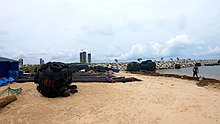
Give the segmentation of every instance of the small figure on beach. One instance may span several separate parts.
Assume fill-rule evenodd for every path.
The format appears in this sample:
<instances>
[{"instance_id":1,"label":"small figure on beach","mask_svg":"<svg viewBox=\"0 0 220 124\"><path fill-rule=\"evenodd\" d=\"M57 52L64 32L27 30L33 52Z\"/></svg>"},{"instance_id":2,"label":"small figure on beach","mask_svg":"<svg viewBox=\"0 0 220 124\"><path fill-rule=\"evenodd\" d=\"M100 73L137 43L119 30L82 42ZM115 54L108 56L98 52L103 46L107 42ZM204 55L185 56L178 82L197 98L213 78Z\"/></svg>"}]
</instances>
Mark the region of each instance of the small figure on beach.
<instances>
[{"instance_id":1,"label":"small figure on beach","mask_svg":"<svg viewBox=\"0 0 220 124\"><path fill-rule=\"evenodd\" d=\"M112 82L114 82L112 77L112 73L111 69L108 68L106 71L106 80Z\"/></svg>"},{"instance_id":2,"label":"small figure on beach","mask_svg":"<svg viewBox=\"0 0 220 124\"><path fill-rule=\"evenodd\" d=\"M199 70L198 66L195 65L193 68L193 77L198 77Z\"/></svg>"}]
</instances>

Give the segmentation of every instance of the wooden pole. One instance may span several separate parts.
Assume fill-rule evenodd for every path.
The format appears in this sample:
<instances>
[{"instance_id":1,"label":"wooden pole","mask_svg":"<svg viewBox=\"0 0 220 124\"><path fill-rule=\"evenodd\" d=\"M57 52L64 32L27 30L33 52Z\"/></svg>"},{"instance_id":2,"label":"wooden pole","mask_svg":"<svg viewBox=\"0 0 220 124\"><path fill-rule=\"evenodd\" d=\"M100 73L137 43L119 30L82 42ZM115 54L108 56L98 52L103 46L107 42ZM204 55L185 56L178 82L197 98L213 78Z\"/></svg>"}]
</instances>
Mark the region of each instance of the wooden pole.
<instances>
[{"instance_id":1,"label":"wooden pole","mask_svg":"<svg viewBox=\"0 0 220 124\"><path fill-rule=\"evenodd\" d=\"M11 103L12 102L17 100L17 97L14 95L11 95L7 96L0 98L0 107L3 107Z\"/></svg>"}]
</instances>

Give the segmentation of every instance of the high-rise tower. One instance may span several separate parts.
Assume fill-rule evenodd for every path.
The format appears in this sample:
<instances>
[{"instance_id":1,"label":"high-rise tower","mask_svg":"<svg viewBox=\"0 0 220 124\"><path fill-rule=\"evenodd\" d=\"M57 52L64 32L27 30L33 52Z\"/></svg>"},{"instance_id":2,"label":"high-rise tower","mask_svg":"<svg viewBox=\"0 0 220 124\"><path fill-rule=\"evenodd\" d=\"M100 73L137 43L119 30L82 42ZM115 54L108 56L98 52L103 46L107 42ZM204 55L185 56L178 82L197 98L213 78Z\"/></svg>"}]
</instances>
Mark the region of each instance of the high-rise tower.
<instances>
[{"instance_id":1,"label":"high-rise tower","mask_svg":"<svg viewBox=\"0 0 220 124\"><path fill-rule=\"evenodd\" d=\"M91 63L91 53L88 53L88 63Z\"/></svg>"},{"instance_id":2,"label":"high-rise tower","mask_svg":"<svg viewBox=\"0 0 220 124\"><path fill-rule=\"evenodd\" d=\"M43 65L44 63L44 61L41 57L40 59L40 65Z\"/></svg>"},{"instance_id":3,"label":"high-rise tower","mask_svg":"<svg viewBox=\"0 0 220 124\"><path fill-rule=\"evenodd\" d=\"M86 53L87 52L84 51L80 52L80 63L86 63Z\"/></svg>"}]
</instances>

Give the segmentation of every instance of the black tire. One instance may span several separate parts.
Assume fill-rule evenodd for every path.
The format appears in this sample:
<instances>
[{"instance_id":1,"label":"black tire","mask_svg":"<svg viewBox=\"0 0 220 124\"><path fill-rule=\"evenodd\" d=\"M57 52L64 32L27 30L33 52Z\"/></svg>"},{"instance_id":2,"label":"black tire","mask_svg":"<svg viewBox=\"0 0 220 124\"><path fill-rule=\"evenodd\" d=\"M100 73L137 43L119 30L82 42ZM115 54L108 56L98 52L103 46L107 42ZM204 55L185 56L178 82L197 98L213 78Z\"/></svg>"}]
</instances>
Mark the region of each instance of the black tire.
<instances>
[{"instance_id":1,"label":"black tire","mask_svg":"<svg viewBox=\"0 0 220 124\"><path fill-rule=\"evenodd\" d=\"M72 89L77 89L77 86L75 85L71 85L67 88Z\"/></svg>"},{"instance_id":2,"label":"black tire","mask_svg":"<svg viewBox=\"0 0 220 124\"><path fill-rule=\"evenodd\" d=\"M65 92L67 88L64 86L62 87L61 87L57 90L58 92L58 96L63 96L64 95L65 97L64 92Z\"/></svg>"},{"instance_id":3,"label":"black tire","mask_svg":"<svg viewBox=\"0 0 220 124\"><path fill-rule=\"evenodd\" d=\"M68 82L69 78L68 74L68 70L65 69L64 71L64 69L61 71L62 79L64 82Z\"/></svg>"},{"instance_id":4,"label":"black tire","mask_svg":"<svg viewBox=\"0 0 220 124\"><path fill-rule=\"evenodd\" d=\"M51 62L50 67L53 71L61 71L62 67L62 65L58 63L52 63Z\"/></svg>"},{"instance_id":5,"label":"black tire","mask_svg":"<svg viewBox=\"0 0 220 124\"><path fill-rule=\"evenodd\" d=\"M72 89L71 88L70 93L77 93L79 91L76 89Z\"/></svg>"},{"instance_id":6,"label":"black tire","mask_svg":"<svg viewBox=\"0 0 220 124\"><path fill-rule=\"evenodd\" d=\"M49 62L42 66L38 71L35 76L34 81L37 85L37 91L43 95L44 96L52 98L54 97L65 96L69 96L67 91L68 87L72 82L72 73L69 67L63 63L57 62Z\"/></svg>"},{"instance_id":7,"label":"black tire","mask_svg":"<svg viewBox=\"0 0 220 124\"><path fill-rule=\"evenodd\" d=\"M47 69L48 67L51 63L52 62L48 62L47 64L42 65L39 71L41 71Z\"/></svg>"}]
</instances>

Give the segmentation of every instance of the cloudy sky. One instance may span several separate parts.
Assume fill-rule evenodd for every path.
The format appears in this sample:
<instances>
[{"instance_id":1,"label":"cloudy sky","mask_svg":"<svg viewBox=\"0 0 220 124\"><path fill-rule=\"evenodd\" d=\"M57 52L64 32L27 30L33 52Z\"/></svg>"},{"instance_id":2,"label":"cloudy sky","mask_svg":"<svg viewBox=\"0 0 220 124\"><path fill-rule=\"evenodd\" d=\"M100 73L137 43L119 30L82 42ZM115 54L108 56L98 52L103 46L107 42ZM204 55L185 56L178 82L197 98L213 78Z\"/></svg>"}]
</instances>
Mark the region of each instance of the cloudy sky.
<instances>
[{"instance_id":1,"label":"cloudy sky","mask_svg":"<svg viewBox=\"0 0 220 124\"><path fill-rule=\"evenodd\" d=\"M79 52L83 49L92 53L92 62L112 62L115 58L121 61L125 61L136 60L137 58L150 59L157 59L162 57L169 58L173 57L199 59L220 59L220 0L0 0L0 56L16 59L23 58L25 63L39 63L39 58L43 58L46 61L79 62Z\"/></svg>"}]
</instances>

